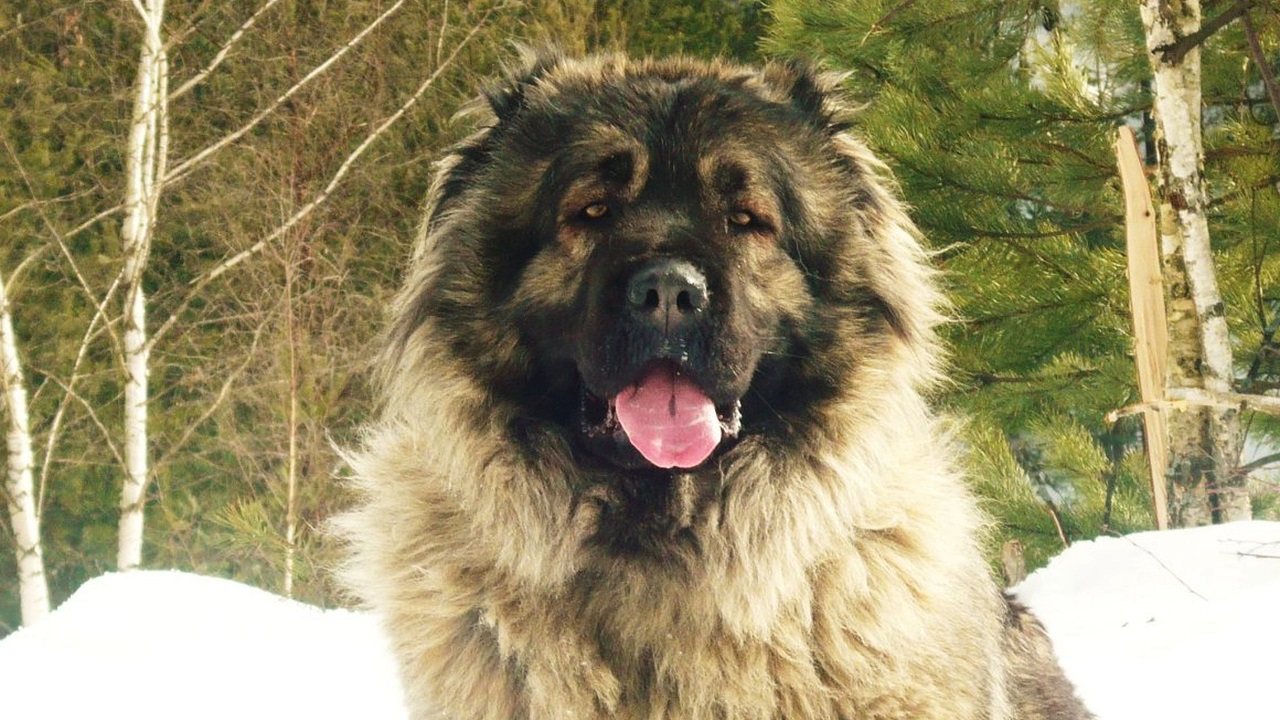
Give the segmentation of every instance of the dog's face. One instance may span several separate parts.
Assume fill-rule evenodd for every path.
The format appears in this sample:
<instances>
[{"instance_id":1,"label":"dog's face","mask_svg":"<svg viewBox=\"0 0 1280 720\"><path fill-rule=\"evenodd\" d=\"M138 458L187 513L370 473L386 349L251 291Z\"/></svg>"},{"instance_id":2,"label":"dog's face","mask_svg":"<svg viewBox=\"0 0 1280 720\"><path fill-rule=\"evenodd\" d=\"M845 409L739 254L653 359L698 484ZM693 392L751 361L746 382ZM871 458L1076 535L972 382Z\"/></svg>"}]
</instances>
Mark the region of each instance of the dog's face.
<instances>
[{"instance_id":1,"label":"dog's face","mask_svg":"<svg viewBox=\"0 0 1280 720\"><path fill-rule=\"evenodd\" d=\"M401 349L428 318L456 357L511 413L515 438L563 437L583 464L617 472L705 467L750 435L790 443L823 422L822 408L855 391L874 403L891 355L929 350L932 295L909 286L923 279L906 222L873 175L870 157L845 134L829 96L829 82L801 67L771 66L762 71L689 62L629 64L609 57L577 62L544 57L491 93L492 123L456 150L439 177L428 230L431 245L395 333ZM887 235L907 249L885 247Z\"/></svg>"}]
</instances>

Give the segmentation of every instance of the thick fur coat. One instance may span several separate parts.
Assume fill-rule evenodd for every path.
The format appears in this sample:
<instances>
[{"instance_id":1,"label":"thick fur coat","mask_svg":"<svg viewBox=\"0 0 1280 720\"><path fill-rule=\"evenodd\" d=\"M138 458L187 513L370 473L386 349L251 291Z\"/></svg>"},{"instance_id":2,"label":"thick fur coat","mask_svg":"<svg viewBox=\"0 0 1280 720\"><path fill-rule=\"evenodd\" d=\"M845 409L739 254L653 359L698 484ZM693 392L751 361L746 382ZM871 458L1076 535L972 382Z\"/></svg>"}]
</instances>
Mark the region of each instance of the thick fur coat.
<instances>
[{"instance_id":1,"label":"thick fur coat","mask_svg":"<svg viewBox=\"0 0 1280 720\"><path fill-rule=\"evenodd\" d=\"M632 61L615 55L573 60L548 55L532 58L471 109L481 129L442 161L421 236L379 360L382 412L351 457L361 504L338 523L353 548L343 576L382 620L397 655L412 717L454 719L1017 720L1087 718L1058 667L1035 618L1000 595L979 548L985 519L954 466L956 452L923 397L937 379L939 295L913 227L889 188L883 168L855 138L829 77L792 63L753 68L688 60ZM642 449L639 438L666 432L620 422L617 406L646 392L655 377L670 384L671 417L686 399L704 411L705 459Z\"/></svg>"}]
</instances>

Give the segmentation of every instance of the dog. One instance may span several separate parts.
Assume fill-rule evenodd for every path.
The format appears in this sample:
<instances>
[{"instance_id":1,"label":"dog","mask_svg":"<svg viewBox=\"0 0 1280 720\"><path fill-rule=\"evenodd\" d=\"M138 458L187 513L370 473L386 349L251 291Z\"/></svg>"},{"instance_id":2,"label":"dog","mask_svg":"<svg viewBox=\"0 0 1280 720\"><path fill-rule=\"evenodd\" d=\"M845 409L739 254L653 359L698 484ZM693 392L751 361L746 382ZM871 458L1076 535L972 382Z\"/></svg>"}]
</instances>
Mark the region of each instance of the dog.
<instances>
[{"instance_id":1,"label":"dog","mask_svg":"<svg viewBox=\"0 0 1280 720\"><path fill-rule=\"evenodd\" d=\"M492 720L569 718L788 720L1073 720L1090 717L1055 661L1048 638L1032 615L1000 594L981 551L985 519L955 466L957 451L926 399L939 382L942 353L935 329L945 316L934 272L883 166L852 133L853 115L839 96L839 78L799 62L773 62L758 68L689 59L570 58L535 53L469 108L479 129L439 163L426 217L379 356L380 414L349 458L360 504L337 522L351 549L344 580L382 620L397 658L413 719Z\"/></svg>"}]
</instances>

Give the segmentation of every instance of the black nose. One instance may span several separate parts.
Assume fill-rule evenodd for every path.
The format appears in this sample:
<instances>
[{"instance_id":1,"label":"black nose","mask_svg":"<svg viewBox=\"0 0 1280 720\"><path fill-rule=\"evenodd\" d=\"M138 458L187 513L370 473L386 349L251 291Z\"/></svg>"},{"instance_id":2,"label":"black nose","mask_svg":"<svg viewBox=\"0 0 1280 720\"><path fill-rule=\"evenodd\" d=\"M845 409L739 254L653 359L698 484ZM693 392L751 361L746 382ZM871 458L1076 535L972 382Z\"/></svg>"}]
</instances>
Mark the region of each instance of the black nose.
<instances>
[{"instance_id":1,"label":"black nose","mask_svg":"<svg viewBox=\"0 0 1280 720\"><path fill-rule=\"evenodd\" d=\"M636 315L669 329L688 320L708 307L708 292L706 279L702 273L689 262L668 258L660 258L643 265L628 281L626 300L629 309Z\"/></svg>"}]
</instances>

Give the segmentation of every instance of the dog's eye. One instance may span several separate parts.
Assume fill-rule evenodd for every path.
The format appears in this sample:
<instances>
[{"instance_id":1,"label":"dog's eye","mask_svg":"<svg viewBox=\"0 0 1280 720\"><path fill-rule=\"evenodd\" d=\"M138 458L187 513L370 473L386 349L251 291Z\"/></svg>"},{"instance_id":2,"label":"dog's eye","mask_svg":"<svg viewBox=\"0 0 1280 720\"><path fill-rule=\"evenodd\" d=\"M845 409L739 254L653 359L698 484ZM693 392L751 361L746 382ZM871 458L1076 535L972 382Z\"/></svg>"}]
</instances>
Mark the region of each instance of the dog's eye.
<instances>
[{"instance_id":1,"label":"dog's eye","mask_svg":"<svg viewBox=\"0 0 1280 720\"><path fill-rule=\"evenodd\" d=\"M608 204L601 202L596 202L588 205L582 209L581 216L588 219L598 219L603 217L609 213L609 208Z\"/></svg>"},{"instance_id":2,"label":"dog's eye","mask_svg":"<svg viewBox=\"0 0 1280 720\"><path fill-rule=\"evenodd\" d=\"M756 220L754 216L749 212L744 210L738 210L729 213L728 220L731 224L740 227L750 227L755 224Z\"/></svg>"}]
</instances>

